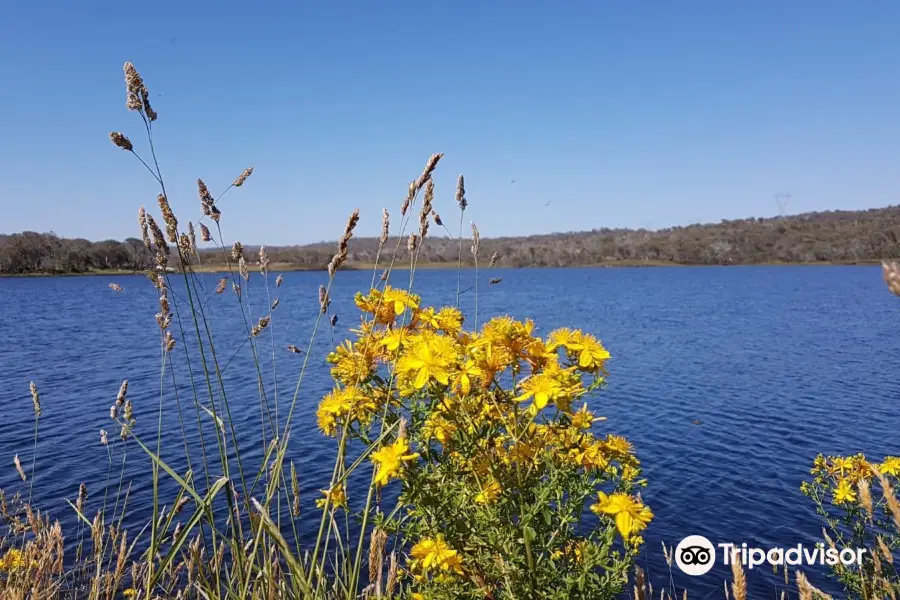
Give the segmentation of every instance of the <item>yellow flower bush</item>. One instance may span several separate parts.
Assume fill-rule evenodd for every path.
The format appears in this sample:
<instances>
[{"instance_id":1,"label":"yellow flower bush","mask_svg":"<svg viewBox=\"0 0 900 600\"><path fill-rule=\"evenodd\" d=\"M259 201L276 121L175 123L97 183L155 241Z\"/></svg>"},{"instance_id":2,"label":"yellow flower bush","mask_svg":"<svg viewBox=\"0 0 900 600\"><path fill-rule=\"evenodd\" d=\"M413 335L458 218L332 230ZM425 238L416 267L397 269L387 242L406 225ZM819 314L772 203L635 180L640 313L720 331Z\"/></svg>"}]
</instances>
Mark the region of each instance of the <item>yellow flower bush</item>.
<instances>
[{"instance_id":1,"label":"yellow flower bush","mask_svg":"<svg viewBox=\"0 0 900 600\"><path fill-rule=\"evenodd\" d=\"M605 363L611 356L596 336L564 328L538 338L535 323L505 316L491 319L478 330L465 331L463 314L455 307L427 308L415 294L386 285L354 298L364 317L354 339L343 342L328 357L335 386L320 402L316 415L323 434L340 438L343 449L350 440L362 441L373 470L373 488L379 491L397 481L398 502L391 510L376 508L377 530L397 535L406 546L408 591L429 598L539 597L544 598L611 598L624 589L626 575L653 514L634 491L642 485L640 465L628 440L615 435L596 436L591 429L600 420L587 405L587 396L604 385ZM346 498L325 491L319 507L346 506ZM588 506L598 516L588 523L581 517Z\"/></svg>"},{"instance_id":2,"label":"yellow flower bush","mask_svg":"<svg viewBox=\"0 0 900 600\"><path fill-rule=\"evenodd\" d=\"M801 491L814 501L817 511L826 521L826 542L837 547L865 548L862 568L848 568L839 563L832 568L834 574L843 585L848 596L852 598L872 598L895 597L900 593L900 573L894 563L896 554L900 546L900 502L897 497L896 489L900 483L900 457L888 456L880 462L871 462L862 454L847 456L825 456L820 454L814 460L810 479L801 483Z\"/></svg>"}]
</instances>

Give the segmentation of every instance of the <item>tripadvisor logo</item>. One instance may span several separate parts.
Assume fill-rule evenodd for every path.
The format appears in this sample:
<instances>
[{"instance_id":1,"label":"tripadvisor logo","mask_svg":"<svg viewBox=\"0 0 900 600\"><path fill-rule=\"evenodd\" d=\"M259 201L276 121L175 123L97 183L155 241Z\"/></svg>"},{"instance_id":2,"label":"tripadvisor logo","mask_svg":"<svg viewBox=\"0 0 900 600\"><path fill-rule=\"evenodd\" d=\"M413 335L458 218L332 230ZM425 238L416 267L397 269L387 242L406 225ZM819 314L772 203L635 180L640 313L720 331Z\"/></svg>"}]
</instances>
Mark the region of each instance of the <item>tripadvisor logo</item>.
<instances>
[{"instance_id":1,"label":"tripadvisor logo","mask_svg":"<svg viewBox=\"0 0 900 600\"><path fill-rule=\"evenodd\" d=\"M715 546L707 538L697 535L692 535L681 540L675 549L675 561L680 570L688 575L697 576L708 573L715 564L716 547L722 548L722 559L725 566L738 563L751 569L767 563L771 565L826 565L833 566L839 564L848 567L862 565L865 548L826 548L820 542L811 548L799 544L790 548L776 547L767 549L750 547L745 543L738 545L731 543L720 543Z\"/></svg>"},{"instance_id":2,"label":"tripadvisor logo","mask_svg":"<svg viewBox=\"0 0 900 600\"><path fill-rule=\"evenodd\" d=\"M711 570L715 562L715 548L711 542L703 536L697 535L691 535L681 540L675 549L675 561L680 570L689 575L696 576L705 574Z\"/></svg>"}]
</instances>

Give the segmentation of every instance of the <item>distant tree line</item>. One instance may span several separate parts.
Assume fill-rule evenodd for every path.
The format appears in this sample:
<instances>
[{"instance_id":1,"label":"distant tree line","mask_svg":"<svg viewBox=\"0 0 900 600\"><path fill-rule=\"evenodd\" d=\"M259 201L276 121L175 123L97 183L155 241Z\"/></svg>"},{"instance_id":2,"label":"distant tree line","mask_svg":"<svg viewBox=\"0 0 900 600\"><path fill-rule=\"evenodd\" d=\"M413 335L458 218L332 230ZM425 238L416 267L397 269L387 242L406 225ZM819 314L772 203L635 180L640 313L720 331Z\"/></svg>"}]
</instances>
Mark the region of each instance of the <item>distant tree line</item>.
<instances>
[{"instance_id":1,"label":"distant tree line","mask_svg":"<svg viewBox=\"0 0 900 600\"><path fill-rule=\"evenodd\" d=\"M80 238L72 239L62 238L53 233L40 233L27 231L10 235L0 234L0 273L8 274L55 273L80 273L95 270L120 269L127 270L145 270L153 264L153 256L145 247L142 240L137 238L129 238L124 241L110 240L95 242Z\"/></svg>"},{"instance_id":2,"label":"distant tree line","mask_svg":"<svg viewBox=\"0 0 900 600\"><path fill-rule=\"evenodd\" d=\"M749 264L773 262L860 262L899 257L900 205L862 211L832 211L771 218L754 218L655 230L608 229L516 237L482 238L479 261L485 265L496 252L499 266L579 266L643 261L703 265ZM153 258L138 238L92 242L82 239L63 239L51 233L25 232L11 235L0 235L0 274L71 273L110 269L145 270L153 266ZM272 263L309 268L324 268L336 248L332 241L306 245L266 248ZM431 233L419 252L419 263L457 263L459 240ZM378 251L377 238L354 238L350 242L348 266L372 264ZM398 245L398 261L408 260L407 241L392 237L381 252L381 260L390 260ZM223 265L227 263L227 251L202 248L201 257L204 264ZM469 239L463 242L463 263L473 265ZM245 255L250 256L259 249L245 246Z\"/></svg>"}]
</instances>

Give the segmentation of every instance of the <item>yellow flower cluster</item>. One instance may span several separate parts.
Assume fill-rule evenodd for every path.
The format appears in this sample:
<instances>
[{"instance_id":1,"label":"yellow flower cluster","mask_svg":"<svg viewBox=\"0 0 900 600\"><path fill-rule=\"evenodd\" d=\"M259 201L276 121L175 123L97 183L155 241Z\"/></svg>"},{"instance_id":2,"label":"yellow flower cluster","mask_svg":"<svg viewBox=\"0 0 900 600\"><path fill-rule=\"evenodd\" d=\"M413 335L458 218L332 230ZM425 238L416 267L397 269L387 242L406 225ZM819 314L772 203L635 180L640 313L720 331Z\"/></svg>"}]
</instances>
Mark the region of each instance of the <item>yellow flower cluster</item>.
<instances>
[{"instance_id":1,"label":"yellow flower cluster","mask_svg":"<svg viewBox=\"0 0 900 600\"><path fill-rule=\"evenodd\" d=\"M587 481L584 494L594 489L599 500L590 508L610 527L614 525L630 549L643 542L639 534L654 516L648 507L629 492L640 476L640 465L628 440L616 435L594 435L593 424L604 419L589 409L585 396L603 385L609 353L595 336L563 327L539 338L532 320L519 321L508 316L492 318L477 331L463 330L464 315L454 307L424 307L418 295L388 286L355 295L355 304L365 314L353 340L345 341L328 356L335 387L321 400L317 410L318 427L325 435L354 438L371 445L385 425L405 419L397 434L373 449L369 459L374 466L373 484L379 488L398 478L404 482L402 501L408 503L408 514L422 517L424 506L442 516L461 504L479 512L484 527L517 527L522 501L557 473L554 481ZM463 559L452 546L460 539L436 534L433 525L424 525L412 535L420 540L412 549L410 571L419 578L442 581L463 572ZM552 540L541 546L566 559L581 558L584 540ZM338 486L317 503L346 508L345 490ZM547 512L542 519L558 518Z\"/></svg>"},{"instance_id":2,"label":"yellow flower cluster","mask_svg":"<svg viewBox=\"0 0 900 600\"><path fill-rule=\"evenodd\" d=\"M817 487L831 493L832 502L839 505L857 503L857 484L862 480L868 480L874 478L873 466L882 474L891 477L900 477L900 457L888 456L880 463L870 463L862 453L849 456L830 456L818 455L813 462L813 466L810 472L813 477L813 482L804 482L801 486L801 490L808 495L812 494Z\"/></svg>"},{"instance_id":3,"label":"yellow flower cluster","mask_svg":"<svg viewBox=\"0 0 900 600\"><path fill-rule=\"evenodd\" d=\"M413 546L410 553L412 557L410 565L410 571L419 581L433 573L437 573L435 579L440 581L448 578L453 574L462 574L462 564L458 552L450 547L440 534L435 537L423 539Z\"/></svg>"},{"instance_id":4,"label":"yellow flower cluster","mask_svg":"<svg viewBox=\"0 0 900 600\"><path fill-rule=\"evenodd\" d=\"M10 548L0 559L0 571L11 572L18 570L25 565L24 557L22 551L15 548Z\"/></svg>"}]
</instances>

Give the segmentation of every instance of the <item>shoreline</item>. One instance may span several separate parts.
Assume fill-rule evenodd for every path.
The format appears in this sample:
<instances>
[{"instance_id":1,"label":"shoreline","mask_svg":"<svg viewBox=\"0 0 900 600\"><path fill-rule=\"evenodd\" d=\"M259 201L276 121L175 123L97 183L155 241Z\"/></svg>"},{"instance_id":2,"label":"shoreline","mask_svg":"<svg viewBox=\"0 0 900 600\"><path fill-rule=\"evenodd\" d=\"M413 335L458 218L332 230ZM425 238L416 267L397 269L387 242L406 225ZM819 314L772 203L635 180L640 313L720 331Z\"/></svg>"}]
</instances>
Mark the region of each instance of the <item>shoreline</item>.
<instances>
[{"instance_id":1,"label":"shoreline","mask_svg":"<svg viewBox=\"0 0 900 600\"><path fill-rule=\"evenodd\" d=\"M671 268L698 267L721 268L761 266L878 266L883 262L879 259L847 261L785 262L780 261L728 264L701 264L677 263L666 261L632 260L614 261L583 265L551 266L534 265L511 267L502 266L493 268L506 270L517 269L590 269L621 268ZM55 277L108 276L122 276L145 275L148 271L120 269L104 269L81 272L0 273L0 278ZM317 272L326 271L326 267L315 267L303 265L281 264L274 264L269 267L269 272ZM220 274L237 273L236 269L223 265L194 266L194 273ZM421 263L416 266L416 270L448 270L458 268L455 263ZM372 271L377 266L373 263L358 263L354 265L348 265L340 270L349 271ZM393 270L409 271L409 263L394 263ZM465 265L462 269L473 270L474 265ZM378 265L380 270L388 265ZM487 272L488 267L478 267ZM181 272L175 269L174 273Z\"/></svg>"}]
</instances>

